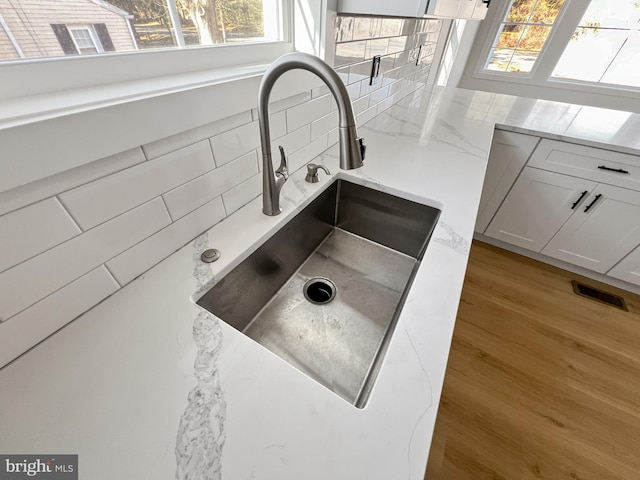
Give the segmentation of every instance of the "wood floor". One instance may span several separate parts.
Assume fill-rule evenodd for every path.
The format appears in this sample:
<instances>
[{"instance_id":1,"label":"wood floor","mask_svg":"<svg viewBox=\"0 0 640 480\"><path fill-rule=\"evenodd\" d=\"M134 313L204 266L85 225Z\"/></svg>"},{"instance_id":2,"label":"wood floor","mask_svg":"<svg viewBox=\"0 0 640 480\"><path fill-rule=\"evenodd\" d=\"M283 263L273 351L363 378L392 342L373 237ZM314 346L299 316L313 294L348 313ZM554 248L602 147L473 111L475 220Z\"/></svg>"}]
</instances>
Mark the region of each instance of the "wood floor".
<instances>
[{"instance_id":1,"label":"wood floor","mask_svg":"<svg viewBox=\"0 0 640 480\"><path fill-rule=\"evenodd\" d=\"M570 281L578 276L479 242L474 242L458 316L425 480L507 479L640 480L640 297L605 286L606 291L623 295L630 311L626 312L574 295ZM596 282L584 279L588 284L598 286Z\"/></svg>"}]
</instances>

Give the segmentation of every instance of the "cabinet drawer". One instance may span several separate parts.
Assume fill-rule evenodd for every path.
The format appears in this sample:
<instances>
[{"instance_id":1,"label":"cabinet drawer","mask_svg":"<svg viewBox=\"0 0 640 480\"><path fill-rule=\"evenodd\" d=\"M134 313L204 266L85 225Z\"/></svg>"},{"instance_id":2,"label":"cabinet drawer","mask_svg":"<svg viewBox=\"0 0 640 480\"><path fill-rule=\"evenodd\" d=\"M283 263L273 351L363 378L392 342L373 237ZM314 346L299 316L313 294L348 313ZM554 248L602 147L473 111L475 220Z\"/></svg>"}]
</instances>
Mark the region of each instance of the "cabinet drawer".
<instances>
[{"instance_id":1,"label":"cabinet drawer","mask_svg":"<svg viewBox=\"0 0 640 480\"><path fill-rule=\"evenodd\" d=\"M640 157L592 147L551 140L543 139L530 158L528 165L534 167L588 179L598 182L632 189L640 191Z\"/></svg>"}]
</instances>

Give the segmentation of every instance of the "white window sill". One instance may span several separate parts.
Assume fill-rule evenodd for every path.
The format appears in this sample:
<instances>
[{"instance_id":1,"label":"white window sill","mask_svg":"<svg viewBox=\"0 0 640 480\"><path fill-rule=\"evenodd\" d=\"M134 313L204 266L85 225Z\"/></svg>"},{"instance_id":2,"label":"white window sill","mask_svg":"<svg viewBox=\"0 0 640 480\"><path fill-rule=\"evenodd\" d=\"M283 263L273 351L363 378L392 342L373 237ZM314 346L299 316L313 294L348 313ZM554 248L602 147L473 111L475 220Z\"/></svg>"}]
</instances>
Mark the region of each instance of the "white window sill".
<instances>
[{"instance_id":1,"label":"white window sill","mask_svg":"<svg viewBox=\"0 0 640 480\"><path fill-rule=\"evenodd\" d=\"M6 65L11 68L6 72L11 75L13 69L23 69L27 76L26 85L19 85L20 77L6 79L2 82L4 91L0 98L2 105L0 112L0 130L68 115L184 91L257 76L261 75L267 69L268 61L248 58L246 63L218 68L203 68L192 71L180 71L176 73L153 74L153 64L149 76L123 81L109 81L110 76L109 71L114 60L112 55L109 59L94 58L86 59L57 59L41 70L36 62L26 65ZM95 64L92 73L95 78L103 76L108 80L101 83L85 86L66 83L63 89L60 85L54 86L53 91L35 92L28 83L34 83L33 77L47 77L51 71L55 77L60 74L55 65L69 65L69 60L90 63L102 60L108 61ZM269 58L273 59L292 50L292 45L288 43L277 43L269 45ZM13 97L6 97L12 89L15 93ZM140 56L140 60L151 58ZM126 55L129 59L136 56ZM6 67L0 64L0 69Z\"/></svg>"},{"instance_id":2,"label":"white window sill","mask_svg":"<svg viewBox=\"0 0 640 480\"><path fill-rule=\"evenodd\" d=\"M98 86L37 95L4 101L0 115L0 129L8 128L102 108L188 90L262 75L269 64L257 64L211 70Z\"/></svg>"}]
</instances>

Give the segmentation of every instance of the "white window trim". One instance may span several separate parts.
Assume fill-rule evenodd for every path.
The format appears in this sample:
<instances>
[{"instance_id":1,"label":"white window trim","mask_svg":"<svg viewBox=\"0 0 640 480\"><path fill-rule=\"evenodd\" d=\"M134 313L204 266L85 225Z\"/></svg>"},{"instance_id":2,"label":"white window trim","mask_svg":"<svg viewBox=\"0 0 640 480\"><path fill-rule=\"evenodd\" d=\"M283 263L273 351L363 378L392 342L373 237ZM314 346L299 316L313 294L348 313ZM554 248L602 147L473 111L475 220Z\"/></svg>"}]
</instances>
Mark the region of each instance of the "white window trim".
<instances>
[{"instance_id":1,"label":"white window trim","mask_svg":"<svg viewBox=\"0 0 640 480\"><path fill-rule=\"evenodd\" d=\"M86 31L94 46L98 53L104 53L104 49L94 29L93 25L67 25L68 30L71 38L78 53L82 55L81 48L78 44L76 39L72 32L75 31Z\"/></svg>"},{"instance_id":2,"label":"white window trim","mask_svg":"<svg viewBox=\"0 0 640 480\"><path fill-rule=\"evenodd\" d=\"M293 17L293 0L283 0L283 40L276 42L262 42L193 47L182 49L162 49L61 57L41 59L25 59L0 63L0 129L4 129L128 102L249 77L261 74L272 60L294 50Z\"/></svg>"},{"instance_id":3,"label":"white window trim","mask_svg":"<svg viewBox=\"0 0 640 480\"><path fill-rule=\"evenodd\" d=\"M640 89L621 85L588 82L570 79L554 78L551 75L569 40L589 6L589 2L566 0L565 6L559 16L546 43L541 51L539 60L529 74L510 74L489 71L484 68L499 27L512 3L508 0L500 3L499 7L494 10L489 29L478 55L472 74L472 79L485 80L538 87L552 87L558 89L575 91L590 94L603 94L618 97L640 97Z\"/></svg>"}]
</instances>

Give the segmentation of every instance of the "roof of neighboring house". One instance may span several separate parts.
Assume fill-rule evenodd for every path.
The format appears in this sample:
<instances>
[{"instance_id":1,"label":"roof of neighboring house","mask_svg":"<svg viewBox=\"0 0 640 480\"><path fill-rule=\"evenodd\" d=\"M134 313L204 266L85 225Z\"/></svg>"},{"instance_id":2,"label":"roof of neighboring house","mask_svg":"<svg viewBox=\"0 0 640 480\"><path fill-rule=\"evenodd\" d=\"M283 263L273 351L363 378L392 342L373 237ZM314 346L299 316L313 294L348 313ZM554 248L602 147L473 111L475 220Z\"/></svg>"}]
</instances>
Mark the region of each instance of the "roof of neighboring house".
<instances>
[{"instance_id":1,"label":"roof of neighboring house","mask_svg":"<svg viewBox=\"0 0 640 480\"><path fill-rule=\"evenodd\" d=\"M108 10L113 12L126 18L133 18L133 15L103 0L88 0L91 2Z\"/></svg>"}]
</instances>

